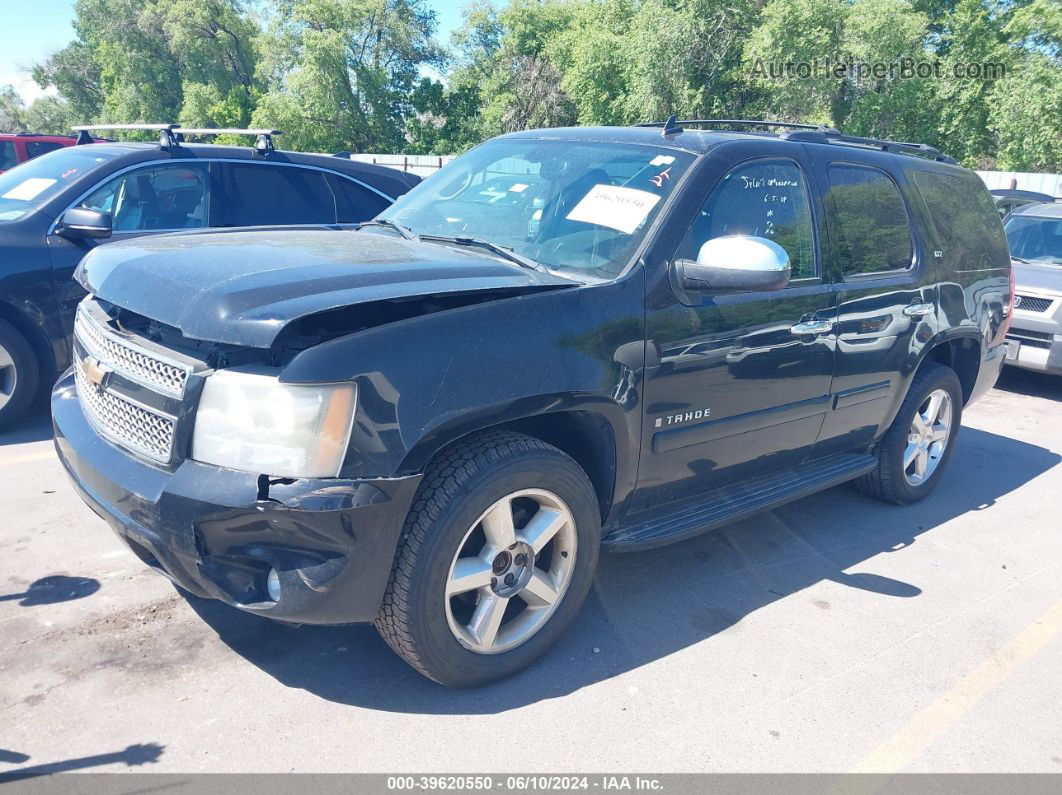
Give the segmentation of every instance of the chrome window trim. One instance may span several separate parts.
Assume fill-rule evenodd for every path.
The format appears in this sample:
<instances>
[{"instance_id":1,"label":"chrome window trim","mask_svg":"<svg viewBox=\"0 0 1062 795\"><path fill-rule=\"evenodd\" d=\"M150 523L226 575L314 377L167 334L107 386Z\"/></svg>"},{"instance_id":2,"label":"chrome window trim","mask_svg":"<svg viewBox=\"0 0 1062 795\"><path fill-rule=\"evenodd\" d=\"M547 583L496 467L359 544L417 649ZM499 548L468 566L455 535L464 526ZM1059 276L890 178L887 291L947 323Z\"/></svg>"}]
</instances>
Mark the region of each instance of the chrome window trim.
<instances>
[{"instance_id":1,"label":"chrome window trim","mask_svg":"<svg viewBox=\"0 0 1062 795\"><path fill-rule=\"evenodd\" d=\"M53 235L63 214L81 203L85 198L108 182L126 173L137 169L167 164L201 164L220 163L251 164L264 166L296 168L331 174L354 183L376 194L392 203L396 201L396 197L392 197L371 185L337 170L332 170L316 165L257 160L246 160L235 158L166 158L140 162L125 167L111 173L78 196L75 200L59 213L50 225L46 234ZM244 227L227 227L206 226L198 227L161 230L122 230L111 234L160 234L170 232L225 228L246 228Z\"/></svg>"}]
</instances>

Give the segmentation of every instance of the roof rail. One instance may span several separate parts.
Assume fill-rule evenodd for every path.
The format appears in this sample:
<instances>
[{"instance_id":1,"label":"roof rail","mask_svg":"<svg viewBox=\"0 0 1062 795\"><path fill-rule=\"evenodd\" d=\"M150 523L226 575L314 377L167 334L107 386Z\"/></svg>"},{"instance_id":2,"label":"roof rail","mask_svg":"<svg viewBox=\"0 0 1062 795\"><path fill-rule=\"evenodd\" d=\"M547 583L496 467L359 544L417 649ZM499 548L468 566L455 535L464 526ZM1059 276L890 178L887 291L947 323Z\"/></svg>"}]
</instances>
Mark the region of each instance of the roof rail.
<instances>
[{"instance_id":1,"label":"roof rail","mask_svg":"<svg viewBox=\"0 0 1062 795\"><path fill-rule=\"evenodd\" d=\"M72 129L77 135L76 145L88 144L93 142L88 130L141 130L156 131L160 132L159 143L159 148L166 149L177 146L182 140L179 134L175 134L175 129L180 125L172 124L148 124L139 123L135 124L96 124L76 125Z\"/></svg>"},{"instance_id":2,"label":"roof rail","mask_svg":"<svg viewBox=\"0 0 1062 795\"><path fill-rule=\"evenodd\" d=\"M789 140L816 143L829 143L850 145L883 150L891 153L915 155L941 162L955 164L954 158L942 153L934 147L920 143L893 141L844 134L835 130L825 130L821 131L803 131L782 133L780 137Z\"/></svg>"},{"instance_id":3,"label":"roof rail","mask_svg":"<svg viewBox=\"0 0 1062 795\"><path fill-rule=\"evenodd\" d=\"M666 131L674 132L681 132L683 127L698 125L699 126L735 126L776 127L838 133L840 132L824 125L818 125L802 123L795 123L761 120L735 119L700 119L678 120L673 114L667 121L644 122L633 125L639 127L664 127Z\"/></svg>"},{"instance_id":4,"label":"roof rail","mask_svg":"<svg viewBox=\"0 0 1062 795\"><path fill-rule=\"evenodd\" d=\"M258 136L253 150L260 154L264 154L275 151L272 136L284 134L280 130L266 129L236 128L186 128L182 126L175 130L182 135L207 135L224 134L251 135Z\"/></svg>"}]
</instances>

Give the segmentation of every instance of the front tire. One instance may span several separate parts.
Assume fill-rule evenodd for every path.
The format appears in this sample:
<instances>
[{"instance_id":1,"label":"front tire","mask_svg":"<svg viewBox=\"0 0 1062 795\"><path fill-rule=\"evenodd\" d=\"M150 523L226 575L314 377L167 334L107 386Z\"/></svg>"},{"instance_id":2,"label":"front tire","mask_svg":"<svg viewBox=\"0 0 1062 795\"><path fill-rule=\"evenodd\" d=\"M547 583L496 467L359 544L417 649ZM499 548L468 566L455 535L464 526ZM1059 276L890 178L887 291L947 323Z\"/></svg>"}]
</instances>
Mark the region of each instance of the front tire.
<instances>
[{"instance_id":1,"label":"front tire","mask_svg":"<svg viewBox=\"0 0 1062 795\"><path fill-rule=\"evenodd\" d=\"M873 452L878 462L876 468L855 482L856 488L865 494L898 504L911 504L927 497L937 485L953 453L961 424L963 402L961 385L955 372L946 366L927 361L918 371L892 424Z\"/></svg>"},{"instance_id":2,"label":"front tire","mask_svg":"<svg viewBox=\"0 0 1062 795\"><path fill-rule=\"evenodd\" d=\"M565 453L537 439L516 433L491 431L460 442L433 462L420 486L404 528L376 626L387 643L416 670L439 683L451 687L473 687L506 677L530 665L556 642L577 613L588 592L597 563L600 540L600 512L592 485L584 471Z\"/></svg>"},{"instance_id":3,"label":"front tire","mask_svg":"<svg viewBox=\"0 0 1062 795\"><path fill-rule=\"evenodd\" d=\"M0 320L0 430L14 422L24 413L36 394L39 384L39 369L37 360L30 345L18 330L4 320Z\"/></svg>"}]
</instances>

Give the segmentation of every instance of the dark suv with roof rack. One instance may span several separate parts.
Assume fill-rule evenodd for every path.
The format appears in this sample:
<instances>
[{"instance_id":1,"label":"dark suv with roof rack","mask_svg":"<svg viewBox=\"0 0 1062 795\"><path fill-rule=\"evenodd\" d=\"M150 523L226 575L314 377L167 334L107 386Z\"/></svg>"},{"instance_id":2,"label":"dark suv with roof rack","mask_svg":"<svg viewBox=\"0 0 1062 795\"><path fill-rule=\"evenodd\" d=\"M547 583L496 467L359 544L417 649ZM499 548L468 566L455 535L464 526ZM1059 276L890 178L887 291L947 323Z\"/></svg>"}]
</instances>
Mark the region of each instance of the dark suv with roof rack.
<instances>
[{"instance_id":1,"label":"dark suv with roof rack","mask_svg":"<svg viewBox=\"0 0 1062 795\"><path fill-rule=\"evenodd\" d=\"M71 362L71 335L75 310L85 291L70 277L81 258L103 242L137 239L180 230L268 225L351 224L372 218L420 180L416 176L393 169L331 156L275 151L272 144L273 130L190 130L171 125L97 125L80 129L79 145L59 148L0 175L0 428L14 422L30 404L41 382L49 385ZM92 143L88 129L147 129L160 134L160 143ZM254 147L185 143L183 135L221 132L254 135L259 139Z\"/></svg>"},{"instance_id":2,"label":"dark suv with roof rack","mask_svg":"<svg viewBox=\"0 0 1062 795\"><path fill-rule=\"evenodd\" d=\"M848 480L878 498L902 504L922 499L936 487L955 448L963 407L992 387L1000 370L1013 293L1002 224L980 179L928 147L856 138L823 128L790 127L780 134L692 130L673 121L657 127L533 130L492 139L451 163L356 233L285 230L187 234L101 248L86 257L77 276L90 295L79 305L75 366L58 382L52 401L57 450L81 495L145 563L196 594L283 621L326 624L373 622L390 645L418 671L448 686L474 685L512 674L546 651L570 623L588 592L600 549L631 550L673 542Z\"/></svg>"}]
</instances>

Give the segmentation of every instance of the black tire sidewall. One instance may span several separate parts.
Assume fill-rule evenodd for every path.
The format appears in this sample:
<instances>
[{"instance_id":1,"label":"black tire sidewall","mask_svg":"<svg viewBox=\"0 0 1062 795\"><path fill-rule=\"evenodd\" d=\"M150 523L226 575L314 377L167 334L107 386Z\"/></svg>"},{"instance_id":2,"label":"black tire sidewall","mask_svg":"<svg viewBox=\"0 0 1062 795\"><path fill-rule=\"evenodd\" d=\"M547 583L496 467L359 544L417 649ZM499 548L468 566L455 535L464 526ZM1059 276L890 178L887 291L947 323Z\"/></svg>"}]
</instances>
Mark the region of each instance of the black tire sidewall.
<instances>
[{"instance_id":1,"label":"black tire sidewall","mask_svg":"<svg viewBox=\"0 0 1062 795\"><path fill-rule=\"evenodd\" d=\"M15 388L9 400L0 410L0 430L19 418L31 403L39 388L39 366L32 348L20 332L8 322L0 319L0 346L4 347L12 357L17 376Z\"/></svg>"},{"instance_id":2,"label":"black tire sidewall","mask_svg":"<svg viewBox=\"0 0 1062 795\"><path fill-rule=\"evenodd\" d=\"M506 677L526 667L543 654L556 642L579 610L589 590L596 567L600 542L600 520L599 507L588 479L579 467L563 453L539 450L473 476L462 494L446 502L433 522L433 530L427 543L418 554L411 601L413 608L410 630L416 642L419 657L435 679L443 684L459 687L473 686ZM570 583L561 603L545 625L532 637L516 648L495 654L479 654L464 647L454 636L446 619L443 593L452 560L470 527L489 506L506 495L527 488L543 489L554 493L566 503L575 520L577 540L576 562Z\"/></svg>"},{"instance_id":3,"label":"black tire sidewall","mask_svg":"<svg viewBox=\"0 0 1062 795\"><path fill-rule=\"evenodd\" d=\"M913 385L884 441L882 450L883 462L888 469L895 501L904 504L916 502L928 496L934 489L945 471L956 448L962 420L963 399L961 385L954 371L942 365L934 365L918 377ZM943 389L948 392L952 402L951 428L946 448L942 457L932 475L922 483L915 485L908 483L904 473L903 459L910 427L915 414L930 394L937 389Z\"/></svg>"}]
</instances>

